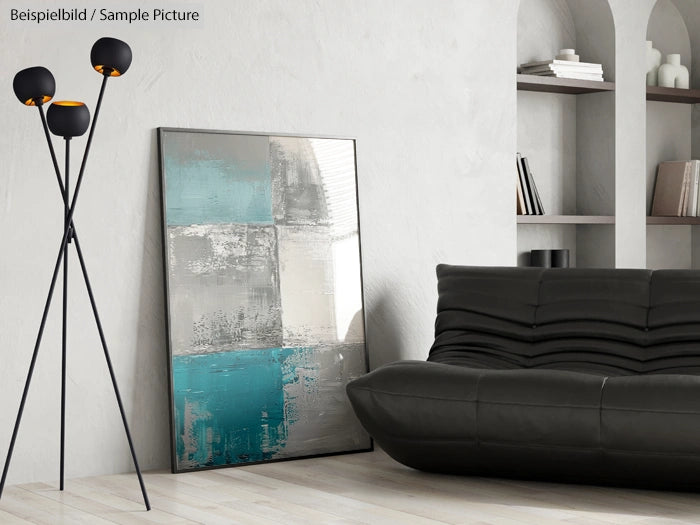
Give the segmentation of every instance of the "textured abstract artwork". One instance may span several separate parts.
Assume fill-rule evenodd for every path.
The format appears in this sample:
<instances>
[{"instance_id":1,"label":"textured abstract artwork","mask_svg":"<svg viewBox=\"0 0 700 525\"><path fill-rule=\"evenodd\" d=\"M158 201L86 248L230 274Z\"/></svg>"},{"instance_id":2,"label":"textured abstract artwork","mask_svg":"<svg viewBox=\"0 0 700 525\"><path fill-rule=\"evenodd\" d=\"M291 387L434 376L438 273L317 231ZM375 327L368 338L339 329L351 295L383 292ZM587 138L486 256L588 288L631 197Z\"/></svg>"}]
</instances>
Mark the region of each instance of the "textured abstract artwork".
<instances>
[{"instance_id":1,"label":"textured abstract artwork","mask_svg":"<svg viewBox=\"0 0 700 525\"><path fill-rule=\"evenodd\" d=\"M160 150L171 385L172 467L174 472L371 449L371 440L356 419L345 394L346 382L367 372L363 314L354 141L349 139L313 138L162 128L158 132Z\"/></svg>"}]
</instances>

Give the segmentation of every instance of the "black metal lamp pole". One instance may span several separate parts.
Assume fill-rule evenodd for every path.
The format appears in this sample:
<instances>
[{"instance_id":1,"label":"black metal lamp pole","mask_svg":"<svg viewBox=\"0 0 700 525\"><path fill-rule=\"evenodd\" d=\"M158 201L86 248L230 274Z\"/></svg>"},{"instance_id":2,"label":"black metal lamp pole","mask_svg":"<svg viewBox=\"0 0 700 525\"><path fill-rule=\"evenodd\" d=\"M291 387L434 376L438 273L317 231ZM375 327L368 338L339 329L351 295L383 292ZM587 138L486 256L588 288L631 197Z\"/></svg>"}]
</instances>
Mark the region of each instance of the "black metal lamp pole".
<instances>
[{"instance_id":1,"label":"black metal lamp pole","mask_svg":"<svg viewBox=\"0 0 700 525\"><path fill-rule=\"evenodd\" d=\"M131 50L125 42L111 38L100 38L91 49L91 62L96 71L104 76L91 126L89 111L82 102L54 102L45 116L42 105L52 99L55 92L55 82L53 76L46 68L36 67L25 69L16 75L13 85L16 95L23 104L38 107L64 205L64 230L28 373L0 483L0 498L3 491L27 396L38 354L61 263L64 269L63 282L62 367L61 394L61 440L60 463L60 490L64 490L64 468L67 342L68 245L73 239L101 342L144 501L147 511L151 508L139 466L121 398L82 252L73 220L77 199L83 178L96 123L108 78L125 73L131 62ZM75 187L71 200L69 172L70 139L84 134L90 125L90 131ZM61 176L49 130L65 139L65 181Z\"/></svg>"},{"instance_id":2,"label":"black metal lamp pole","mask_svg":"<svg viewBox=\"0 0 700 525\"><path fill-rule=\"evenodd\" d=\"M63 288L62 321L62 362L61 385L61 420L60 469L60 490L64 490L65 454L65 416L66 394L67 342L67 320L68 298L68 245L66 244L63 251ZM68 219L69 208L68 208L70 181L69 182L70 137L65 137L65 168L64 175L65 179L64 202L64 236L70 228L70 223ZM70 242L70 231L67 235L68 242Z\"/></svg>"}]
</instances>

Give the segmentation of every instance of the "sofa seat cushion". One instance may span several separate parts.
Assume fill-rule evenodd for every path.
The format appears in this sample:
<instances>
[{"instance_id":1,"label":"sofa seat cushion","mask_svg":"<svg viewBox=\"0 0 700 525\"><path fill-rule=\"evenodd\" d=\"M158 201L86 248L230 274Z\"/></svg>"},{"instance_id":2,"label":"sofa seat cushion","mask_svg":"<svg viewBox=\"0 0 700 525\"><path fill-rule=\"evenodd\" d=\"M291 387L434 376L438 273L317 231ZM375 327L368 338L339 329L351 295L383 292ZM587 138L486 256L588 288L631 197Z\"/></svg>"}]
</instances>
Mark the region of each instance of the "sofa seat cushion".
<instances>
[{"instance_id":1,"label":"sofa seat cushion","mask_svg":"<svg viewBox=\"0 0 700 525\"><path fill-rule=\"evenodd\" d=\"M586 468L592 458L600 455L600 398L605 376L557 370L497 370L462 367L419 361L399 361L379 368L351 382L347 388L352 405L361 422L382 448L398 461L418 469L446 472L490 473L507 471L508 475L518 476L526 472L528 477L567 476L572 463L578 464L577 471ZM560 461L548 461L559 455Z\"/></svg>"},{"instance_id":2,"label":"sofa seat cushion","mask_svg":"<svg viewBox=\"0 0 700 525\"><path fill-rule=\"evenodd\" d=\"M700 455L700 377L692 375L660 374L652 375L608 378L602 397L601 428L602 445L608 450L629 453L648 453L676 455Z\"/></svg>"},{"instance_id":3,"label":"sofa seat cushion","mask_svg":"<svg viewBox=\"0 0 700 525\"><path fill-rule=\"evenodd\" d=\"M601 391L605 378L601 376L568 371L520 369L504 371L482 370L477 393L478 404L477 419L479 442L525 447L549 447L598 447L600 435L600 405Z\"/></svg>"},{"instance_id":4,"label":"sofa seat cushion","mask_svg":"<svg viewBox=\"0 0 700 525\"><path fill-rule=\"evenodd\" d=\"M630 477L647 481L643 484L653 487L698 490L700 486L700 396L700 377L693 375L660 374L652 375L608 378L602 399L601 418L601 442L604 453L604 463L609 471L609 481L618 484L628 483Z\"/></svg>"},{"instance_id":5,"label":"sofa seat cushion","mask_svg":"<svg viewBox=\"0 0 700 525\"><path fill-rule=\"evenodd\" d=\"M477 416L477 392L479 380L482 374L481 370L420 361L401 361L385 365L353 381L348 387L348 394L358 416L370 434L380 440L385 436L387 440L404 439L433 442L454 440L464 442L476 442Z\"/></svg>"}]
</instances>

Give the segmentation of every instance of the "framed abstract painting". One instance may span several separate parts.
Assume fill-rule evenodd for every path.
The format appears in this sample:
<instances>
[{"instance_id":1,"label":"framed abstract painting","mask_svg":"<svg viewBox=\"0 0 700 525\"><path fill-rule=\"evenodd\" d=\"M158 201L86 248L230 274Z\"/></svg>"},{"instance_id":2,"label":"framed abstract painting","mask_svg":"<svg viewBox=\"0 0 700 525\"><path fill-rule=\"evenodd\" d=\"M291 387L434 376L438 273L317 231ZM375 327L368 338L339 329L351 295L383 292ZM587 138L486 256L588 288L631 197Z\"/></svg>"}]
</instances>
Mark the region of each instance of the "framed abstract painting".
<instances>
[{"instance_id":1,"label":"framed abstract painting","mask_svg":"<svg viewBox=\"0 0 700 525\"><path fill-rule=\"evenodd\" d=\"M171 414L172 470L176 472L366 450L372 449L372 442L355 417L345 392L346 383L368 371L365 341L354 140L170 128L158 128L161 179Z\"/></svg>"}]
</instances>

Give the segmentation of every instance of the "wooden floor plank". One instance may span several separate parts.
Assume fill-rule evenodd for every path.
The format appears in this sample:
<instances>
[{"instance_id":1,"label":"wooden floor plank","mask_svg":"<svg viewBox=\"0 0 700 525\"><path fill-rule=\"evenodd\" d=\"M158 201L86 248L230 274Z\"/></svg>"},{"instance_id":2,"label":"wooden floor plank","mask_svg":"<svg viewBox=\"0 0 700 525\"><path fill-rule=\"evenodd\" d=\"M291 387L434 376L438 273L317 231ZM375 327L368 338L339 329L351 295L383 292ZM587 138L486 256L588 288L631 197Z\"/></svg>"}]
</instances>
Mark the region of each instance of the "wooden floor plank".
<instances>
[{"instance_id":1,"label":"wooden floor plank","mask_svg":"<svg viewBox=\"0 0 700 525\"><path fill-rule=\"evenodd\" d=\"M52 500L62 502L87 513L102 517L114 523L121 525L152 525L156 523L178 525L191 525L196 522L189 522L176 516L157 509L147 512L143 504L121 498L103 490L99 490L88 480L72 480L62 492L52 487L31 489L36 493ZM23 484L23 488L29 487Z\"/></svg>"},{"instance_id":2,"label":"wooden floor plank","mask_svg":"<svg viewBox=\"0 0 700 525\"><path fill-rule=\"evenodd\" d=\"M306 525L311 520L331 522L337 518L326 513L318 512L303 506L288 505L283 501L265 494L246 490L235 484L230 477L222 476L215 474L209 474L211 482L219 478L219 483L209 483L204 489L200 483L183 483L182 479L188 475L180 474L177 478L160 476L149 478L149 485L155 494L160 495L176 494L177 498L187 498L193 500L235 509L240 513L244 513L252 523L284 523Z\"/></svg>"},{"instance_id":3,"label":"wooden floor plank","mask_svg":"<svg viewBox=\"0 0 700 525\"><path fill-rule=\"evenodd\" d=\"M120 489L115 489L115 483L120 484L116 480L111 483L105 478L86 478L84 479L72 480L66 484L68 490L74 491L87 498L99 501L113 509L117 509L123 514L134 518L136 523L144 523L149 525L158 524L192 525L197 523L166 512L162 508L152 507L152 511L146 511L138 487L132 487L130 482L125 488L122 484ZM126 517L119 515L117 523L128 522Z\"/></svg>"},{"instance_id":4,"label":"wooden floor plank","mask_svg":"<svg viewBox=\"0 0 700 525\"><path fill-rule=\"evenodd\" d=\"M9 512L4 510L0 510L0 522L4 525L31 525L32 522L28 521L17 516Z\"/></svg>"},{"instance_id":5,"label":"wooden floor plank","mask_svg":"<svg viewBox=\"0 0 700 525\"><path fill-rule=\"evenodd\" d=\"M38 525L55 525L59 523L67 523L78 525L113 525L113 522L90 512L86 512L75 508L68 504L46 498L38 494L25 489L21 487L10 487L3 496L2 509L22 519Z\"/></svg>"},{"instance_id":6,"label":"wooden floor plank","mask_svg":"<svg viewBox=\"0 0 700 525\"><path fill-rule=\"evenodd\" d=\"M377 505L373 503L345 496L339 492L330 490L332 485L328 476L318 475L313 484L306 482L298 483L296 478L291 474L303 462L287 463L279 463L267 465L271 470L250 469L245 471L238 469L230 474L236 479L251 482L251 490L261 494L274 489L278 501L298 505L334 516L338 520L342 523L387 523L410 522L419 525L427 523L436 523L436 520L422 520L420 516L389 508L384 505ZM288 479L272 473L279 473L278 468L291 473ZM345 516L351 516L350 522Z\"/></svg>"}]
</instances>

